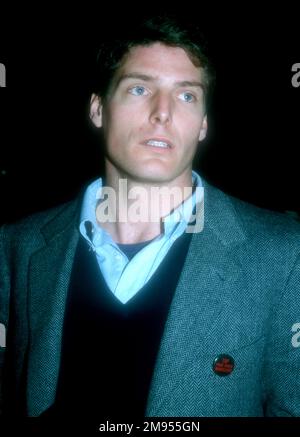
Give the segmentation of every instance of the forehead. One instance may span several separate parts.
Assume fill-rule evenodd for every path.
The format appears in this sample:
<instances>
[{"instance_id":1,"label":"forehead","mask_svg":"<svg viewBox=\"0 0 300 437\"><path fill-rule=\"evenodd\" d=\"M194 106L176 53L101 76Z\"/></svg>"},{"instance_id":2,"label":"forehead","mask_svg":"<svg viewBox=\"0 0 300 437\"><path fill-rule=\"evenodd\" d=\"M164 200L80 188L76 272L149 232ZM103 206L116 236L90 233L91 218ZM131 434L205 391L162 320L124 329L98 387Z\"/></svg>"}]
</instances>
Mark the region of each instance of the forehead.
<instances>
[{"instance_id":1,"label":"forehead","mask_svg":"<svg viewBox=\"0 0 300 437\"><path fill-rule=\"evenodd\" d=\"M170 76L177 80L199 80L202 76L202 69L194 65L185 51L185 50L179 47L173 47L165 45L161 43L155 43L149 46L137 46L131 49L124 59L117 75L121 76L128 73L137 71L142 73L146 73L152 76Z\"/></svg>"}]
</instances>

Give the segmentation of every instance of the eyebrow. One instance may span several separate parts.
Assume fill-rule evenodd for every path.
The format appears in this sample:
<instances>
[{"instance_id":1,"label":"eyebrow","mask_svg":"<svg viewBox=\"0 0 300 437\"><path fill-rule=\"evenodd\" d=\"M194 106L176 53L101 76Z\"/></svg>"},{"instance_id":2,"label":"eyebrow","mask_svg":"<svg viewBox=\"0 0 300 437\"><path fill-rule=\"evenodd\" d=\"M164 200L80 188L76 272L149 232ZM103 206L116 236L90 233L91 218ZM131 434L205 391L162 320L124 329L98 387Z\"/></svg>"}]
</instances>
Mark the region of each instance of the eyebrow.
<instances>
[{"instance_id":1,"label":"eyebrow","mask_svg":"<svg viewBox=\"0 0 300 437\"><path fill-rule=\"evenodd\" d=\"M120 77L117 82L117 86L122 82L125 80L130 79L136 79L141 80L147 82L154 82L158 79L157 78L153 76L140 73L136 73L135 72L131 73L125 74ZM181 81L175 82L175 86L178 87L199 87L203 90L204 90L204 86L201 82L197 81L183 80L185 81Z\"/></svg>"}]
</instances>

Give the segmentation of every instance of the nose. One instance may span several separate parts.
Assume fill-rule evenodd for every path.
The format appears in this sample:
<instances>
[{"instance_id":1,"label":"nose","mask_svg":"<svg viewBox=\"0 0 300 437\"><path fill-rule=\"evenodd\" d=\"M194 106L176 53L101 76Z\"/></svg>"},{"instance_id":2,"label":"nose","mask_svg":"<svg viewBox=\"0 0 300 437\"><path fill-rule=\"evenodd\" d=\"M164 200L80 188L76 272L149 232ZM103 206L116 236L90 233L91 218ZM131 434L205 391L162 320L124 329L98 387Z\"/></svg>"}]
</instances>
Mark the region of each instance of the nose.
<instances>
[{"instance_id":1,"label":"nose","mask_svg":"<svg viewBox=\"0 0 300 437\"><path fill-rule=\"evenodd\" d=\"M170 96L167 95L162 93L159 93L154 96L153 97L152 104L150 112L150 122L153 124L159 124L164 125L169 123L172 119L172 104Z\"/></svg>"}]
</instances>

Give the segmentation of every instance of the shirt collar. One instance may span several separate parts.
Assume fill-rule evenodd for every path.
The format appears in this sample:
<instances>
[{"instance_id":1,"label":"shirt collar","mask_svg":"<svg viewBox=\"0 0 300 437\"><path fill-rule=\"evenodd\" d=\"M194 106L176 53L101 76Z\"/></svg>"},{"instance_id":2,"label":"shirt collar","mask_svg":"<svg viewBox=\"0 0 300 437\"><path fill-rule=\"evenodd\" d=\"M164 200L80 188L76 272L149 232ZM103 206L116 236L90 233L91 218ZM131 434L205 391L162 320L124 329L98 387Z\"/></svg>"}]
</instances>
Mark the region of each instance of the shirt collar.
<instances>
[{"instance_id":1,"label":"shirt collar","mask_svg":"<svg viewBox=\"0 0 300 437\"><path fill-rule=\"evenodd\" d=\"M101 193L103 184L102 178L98 178L89 185L86 190L84 194L80 218L80 232L92 246L98 246L107 243L116 245L110 236L104 229L100 227L97 221L96 214L96 209L98 201L101 197Z\"/></svg>"},{"instance_id":2,"label":"shirt collar","mask_svg":"<svg viewBox=\"0 0 300 437\"><path fill-rule=\"evenodd\" d=\"M98 246L107 243L116 246L116 244L108 233L97 223L96 214L96 209L98 201L101 197L103 182L102 178L98 178L88 186L84 194L80 218L80 232L92 246ZM167 216L163 219L164 227L164 235L168 237L175 233L182 233L183 231L189 223L196 204L203 200L203 185L200 176L194 171L192 171L192 179L194 188L192 195L190 196L181 204Z\"/></svg>"},{"instance_id":3,"label":"shirt collar","mask_svg":"<svg viewBox=\"0 0 300 437\"><path fill-rule=\"evenodd\" d=\"M202 181L199 175L194 171L192 171L192 180L194 189L191 195L182 203L167 216L163 219L164 225L164 230L166 235L170 235L177 230L180 231L184 230L190 222L191 218L193 214L196 203L203 201L203 186Z\"/></svg>"}]
</instances>

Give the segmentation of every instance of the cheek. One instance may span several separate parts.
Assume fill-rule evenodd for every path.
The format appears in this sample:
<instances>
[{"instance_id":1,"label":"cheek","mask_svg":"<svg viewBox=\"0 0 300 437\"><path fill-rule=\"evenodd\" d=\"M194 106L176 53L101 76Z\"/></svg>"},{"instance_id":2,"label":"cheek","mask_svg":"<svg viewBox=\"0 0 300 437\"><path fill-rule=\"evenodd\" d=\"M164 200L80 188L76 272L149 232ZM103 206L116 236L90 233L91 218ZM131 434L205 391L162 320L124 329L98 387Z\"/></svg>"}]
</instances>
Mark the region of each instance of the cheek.
<instances>
[{"instance_id":1,"label":"cheek","mask_svg":"<svg viewBox=\"0 0 300 437\"><path fill-rule=\"evenodd\" d=\"M118 105L117 107L112 107L108 113L107 122L107 124L111 130L114 129L114 130L118 127L123 125L126 119L126 111L121 109Z\"/></svg>"},{"instance_id":2,"label":"cheek","mask_svg":"<svg viewBox=\"0 0 300 437\"><path fill-rule=\"evenodd\" d=\"M202 126L202 120L199 121L199 117L189 117L185 122L181 122L181 126L182 138L183 138L185 143L190 144L197 144Z\"/></svg>"},{"instance_id":3,"label":"cheek","mask_svg":"<svg viewBox=\"0 0 300 437\"><path fill-rule=\"evenodd\" d=\"M123 106L119 105L116 109L111 111L108 122L111 131L128 134L133 131L141 129L142 121L142 116L144 112L136 109L136 108L132 109L127 106Z\"/></svg>"},{"instance_id":4,"label":"cheek","mask_svg":"<svg viewBox=\"0 0 300 437\"><path fill-rule=\"evenodd\" d=\"M205 117L203 116L202 115L199 120L199 117L200 116L198 116L195 122L194 132L195 136L195 137L197 141L198 142L200 134L204 126L205 121Z\"/></svg>"},{"instance_id":5,"label":"cheek","mask_svg":"<svg viewBox=\"0 0 300 437\"><path fill-rule=\"evenodd\" d=\"M104 128L106 135L107 141L110 143L114 143L116 139L123 136L126 132L128 123L128 116L125 111L120 111L119 109L117 110L111 110L107 116L106 123L105 127Z\"/></svg>"}]
</instances>

